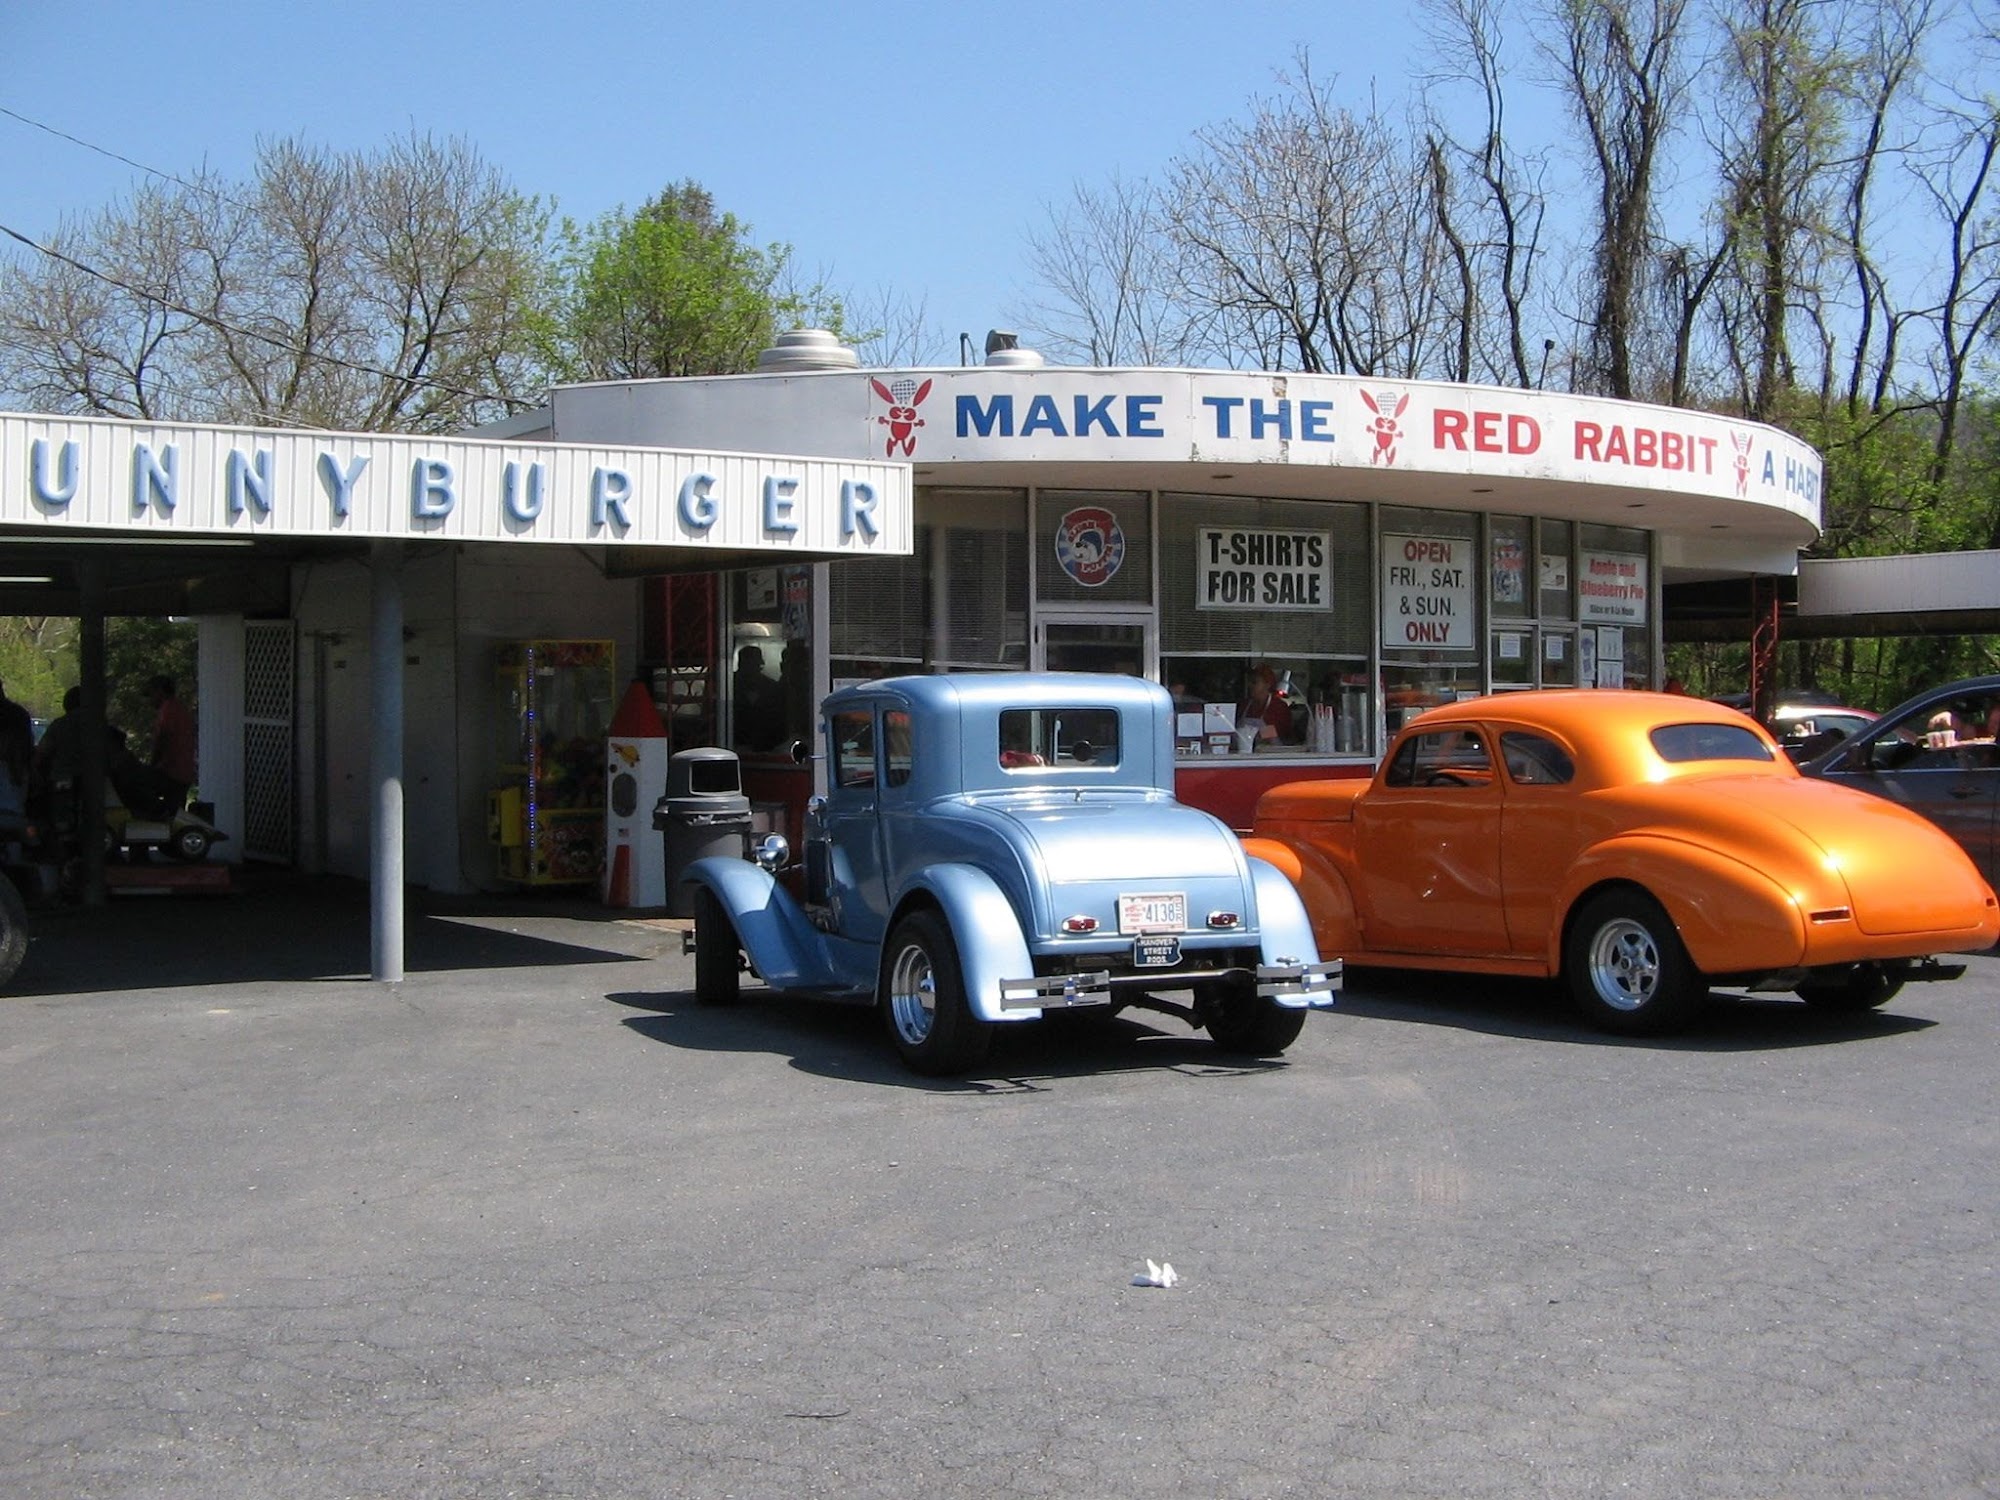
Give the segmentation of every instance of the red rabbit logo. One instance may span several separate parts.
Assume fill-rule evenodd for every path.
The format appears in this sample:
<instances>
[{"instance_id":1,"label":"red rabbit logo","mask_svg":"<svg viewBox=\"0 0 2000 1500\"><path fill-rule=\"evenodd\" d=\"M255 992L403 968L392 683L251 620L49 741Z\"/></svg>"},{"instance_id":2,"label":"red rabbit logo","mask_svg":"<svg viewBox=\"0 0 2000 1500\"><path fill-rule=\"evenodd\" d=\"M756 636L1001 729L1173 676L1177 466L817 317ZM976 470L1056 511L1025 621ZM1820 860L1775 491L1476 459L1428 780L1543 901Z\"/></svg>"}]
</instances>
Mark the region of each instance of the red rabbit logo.
<instances>
[{"instance_id":1,"label":"red rabbit logo","mask_svg":"<svg viewBox=\"0 0 2000 1500\"><path fill-rule=\"evenodd\" d=\"M871 389L888 405L888 413L876 418L877 423L889 429L884 456L893 457L899 448L906 457L913 457L916 445L916 430L927 424L916 412L931 391L933 382L928 379L919 384L908 378L897 379L892 386L885 386L880 380L870 377Z\"/></svg>"},{"instance_id":2,"label":"red rabbit logo","mask_svg":"<svg viewBox=\"0 0 2000 1500\"><path fill-rule=\"evenodd\" d=\"M1361 400L1376 417L1368 426L1374 437L1374 446L1369 459L1373 465L1394 465L1397 455L1397 443L1401 433L1398 419L1407 408L1410 398L1408 394L1386 389L1375 395L1365 390L1360 391Z\"/></svg>"}]
</instances>

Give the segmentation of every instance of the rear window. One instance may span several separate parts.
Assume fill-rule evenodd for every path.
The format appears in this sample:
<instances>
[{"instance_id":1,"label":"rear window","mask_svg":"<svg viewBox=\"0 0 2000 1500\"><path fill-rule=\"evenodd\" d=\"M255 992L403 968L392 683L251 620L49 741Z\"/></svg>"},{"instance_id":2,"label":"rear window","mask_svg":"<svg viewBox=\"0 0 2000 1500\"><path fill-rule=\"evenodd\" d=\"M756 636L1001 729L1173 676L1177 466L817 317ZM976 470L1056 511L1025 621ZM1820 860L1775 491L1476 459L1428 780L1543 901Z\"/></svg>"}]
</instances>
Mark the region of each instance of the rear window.
<instances>
[{"instance_id":1,"label":"rear window","mask_svg":"<svg viewBox=\"0 0 2000 1500\"><path fill-rule=\"evenodd\" d=\"M1714 761L1772 761L1776 756L1768 743L1747 726L1711 723L1692 723L1660 726L1651 731L1650 739L1656 753L1665 761L1678 764Z\"/></svg>"},{"instance_id":2,"label":"rear window","mask_svg":"<svg viewBox=\"0 0 2000 1500\"><path fill-rule=\"evenodd\" d=\"M1088 765L1095 768L1117 767L1120 759L1119 714L1115 709L1085 708L1003 710L999 717L999 759L1002 767L1013 771L1041 767Z\"/></svg>"}]
</instances>

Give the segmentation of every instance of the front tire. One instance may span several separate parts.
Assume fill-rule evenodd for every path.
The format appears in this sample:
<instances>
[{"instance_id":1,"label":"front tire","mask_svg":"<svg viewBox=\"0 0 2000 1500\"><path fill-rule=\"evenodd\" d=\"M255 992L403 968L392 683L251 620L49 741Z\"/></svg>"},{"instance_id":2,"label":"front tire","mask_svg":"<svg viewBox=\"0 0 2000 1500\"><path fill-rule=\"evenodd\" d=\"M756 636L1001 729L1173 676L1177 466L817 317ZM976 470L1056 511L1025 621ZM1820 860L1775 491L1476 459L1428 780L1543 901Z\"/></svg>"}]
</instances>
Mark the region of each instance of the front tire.
<instances>
[{"instance_id":1,"label":"front tire","mask_svg":"<svg viewBox=\"0 0 2000 1500\"><path fill-rule=\"evenodd\" d=\"M1565 942L1564 971L1573 1000L1592 1025L1625 1035L1659 1034L1686 1024L1704 1000L1708 989L1686 952L1670 917L1653 898L1635 889L1611 889L1590 899L1577 914Z\"/></svg>"},{"instance_id":2,"label":"front tire","mask_svg":"<svg viewBox=\"0 0 2000 1500\"><path fill-rule=\"evenodd\" d=\"M203 829L191 826L175 831L167 847L173 858L186 863L196 863L205 859L211 843L209 834Z\"/></svg>"},{"instance_id":3,"label":"front tire","mask_svg":"<svg viewBox=\"0 0 2000 1500\"><path fill-rule=\"evenodd\" d=\"M1301 1035L1308 1010L1283 1006L1271 998L1258 996L1254 979L1233 980L1224 992L1214 997L1204 1011L1204 1023L1212 1041L1224 1051L1254 1057L1273 1057L1281 1054Z\"/></svg>"},{"instance_id":4,"label":"front tire","mask_svg":"<svg viewBox=\"0 0 2000 1500\"><path fill-rule=\"evenodd\" d=\"M1885 1005L1901 991L1904 981L1874 963L1856 963L1845 967L1835 975L1816 979L1798 986L1795 992L1809 1007L1833 1013L1857 1013Z\"/></svg>"},{"instance_id":5,"label":"front tire","mask_svg":"<svg viewBox=\"0 0 2000 1500\"><path fill-rule=\"evenodd\" d=\"M936 1077L962 1072L986 1054L994 1025L975 1016L967 1003L957 949L945 920L937 913L920 909L896 924L885 947L877 1002L893 1043L906 1064L918 1073Z\"/></svg>"},{"instance_id":6,"label":"front tire","mask_svg":"<svg viewBox=\"0 0 2000 1500\"><path fill-rule=\"evenodd\" d=\"M695 991L697 1002L707 1006L726 1006L736 1004L740 994L740 970L739 947L733 924L716 894L705 886L696 888L693 901L694 923Z\"/></svg>"}]
</instances>

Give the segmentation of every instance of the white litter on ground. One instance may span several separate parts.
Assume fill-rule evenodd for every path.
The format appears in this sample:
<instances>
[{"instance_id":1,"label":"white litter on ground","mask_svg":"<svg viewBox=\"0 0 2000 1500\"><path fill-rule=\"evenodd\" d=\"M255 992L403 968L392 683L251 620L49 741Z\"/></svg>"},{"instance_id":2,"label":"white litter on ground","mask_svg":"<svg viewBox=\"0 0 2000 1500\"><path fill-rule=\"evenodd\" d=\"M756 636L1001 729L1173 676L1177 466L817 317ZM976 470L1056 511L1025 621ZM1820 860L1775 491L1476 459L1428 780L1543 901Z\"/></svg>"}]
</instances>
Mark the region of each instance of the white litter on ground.
<instances>
[{"instance_id":1,"label":"white litter on ground","mask_svg":"<svg viewBox=\"0 0 2000 1500\"><path fill-rule=\"evenodd\" d=\"M1157 1263L1150 1260L1146 1261L1147 1271L1133 1275L1132 1285L1146 1287L1171 1288L1180 1279L1170 1263Z\"/></svg>"}]
</instances>

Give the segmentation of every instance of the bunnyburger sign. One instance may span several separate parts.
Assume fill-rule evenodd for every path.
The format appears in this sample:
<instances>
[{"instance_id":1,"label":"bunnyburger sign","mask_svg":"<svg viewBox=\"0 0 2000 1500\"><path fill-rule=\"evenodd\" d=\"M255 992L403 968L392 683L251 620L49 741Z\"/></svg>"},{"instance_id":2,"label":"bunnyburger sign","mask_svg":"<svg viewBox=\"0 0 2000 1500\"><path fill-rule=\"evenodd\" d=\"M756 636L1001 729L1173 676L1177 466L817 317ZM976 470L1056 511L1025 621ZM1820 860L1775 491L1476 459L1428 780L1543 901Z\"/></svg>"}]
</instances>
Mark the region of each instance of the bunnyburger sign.
<instances>
[{"instance_id":1,"label":"bunnyburger sign","mask_svg":"<svg viewBox=\"0 0 2000 1500\"><path fill-rule=\"evenodd\" d=\"M142 537L399 539L660 546L823 556L908 555L913 536L909 466L900 463L463 438L277 431L269 429L0 414L0 525L50 536L107 530Z\"/></svg>"}]
</instances>

